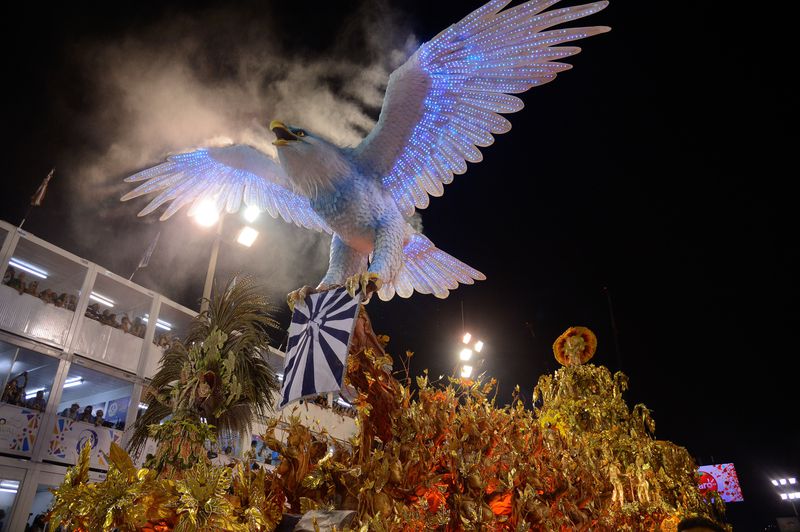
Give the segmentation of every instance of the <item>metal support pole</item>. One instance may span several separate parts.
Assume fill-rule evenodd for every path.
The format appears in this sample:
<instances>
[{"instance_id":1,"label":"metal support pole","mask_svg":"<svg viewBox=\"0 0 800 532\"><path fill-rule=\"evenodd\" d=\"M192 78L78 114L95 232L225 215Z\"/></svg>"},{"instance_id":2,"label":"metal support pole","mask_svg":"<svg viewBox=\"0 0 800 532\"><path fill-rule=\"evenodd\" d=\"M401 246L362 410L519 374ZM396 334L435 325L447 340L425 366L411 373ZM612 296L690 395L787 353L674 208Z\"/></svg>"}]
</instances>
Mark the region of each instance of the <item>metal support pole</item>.
<instances>
[{"instance_id":1,"label":"metal support pole","mask_svg":"<svg viewBox=\"0 0 800 532\"><path fill-rule=\"evenodd\" d=\"M200 310L200 314L208 310L208 303L210 299L212 286L215 273L219 249L221 241L223 222L224 216L221 215L217 227L216 235L213 244L206 276Z\"/></svg>"}]
</instances>

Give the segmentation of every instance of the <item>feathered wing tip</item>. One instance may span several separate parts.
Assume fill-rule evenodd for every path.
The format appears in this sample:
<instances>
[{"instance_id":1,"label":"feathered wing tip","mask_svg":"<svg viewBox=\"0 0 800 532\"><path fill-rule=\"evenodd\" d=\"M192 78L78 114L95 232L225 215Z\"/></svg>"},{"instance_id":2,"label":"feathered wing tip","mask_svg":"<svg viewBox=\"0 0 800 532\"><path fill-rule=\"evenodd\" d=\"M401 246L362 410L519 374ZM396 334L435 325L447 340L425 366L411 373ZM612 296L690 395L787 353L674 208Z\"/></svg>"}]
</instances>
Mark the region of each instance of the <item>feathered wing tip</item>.
<instances>
[{"instance_id":1,"label":"feathered wing tip","mask_svg":"<svg viewBox=\"0 0 800 532\"><path fill-rule=\"evenodd\" d=\"M486 280L484 274L437 248L428 238L421 234L415 232L409 238L403 250L404 258L404 263L392 281L384 283L378 293L381 300L388 301L396 294L404 298L410 297L414 291L424 294L432 294L439 298L445 298L449 295L449 291L457 288L459 284L473 284L475 280Z\"/></svg>"}]
</instances>

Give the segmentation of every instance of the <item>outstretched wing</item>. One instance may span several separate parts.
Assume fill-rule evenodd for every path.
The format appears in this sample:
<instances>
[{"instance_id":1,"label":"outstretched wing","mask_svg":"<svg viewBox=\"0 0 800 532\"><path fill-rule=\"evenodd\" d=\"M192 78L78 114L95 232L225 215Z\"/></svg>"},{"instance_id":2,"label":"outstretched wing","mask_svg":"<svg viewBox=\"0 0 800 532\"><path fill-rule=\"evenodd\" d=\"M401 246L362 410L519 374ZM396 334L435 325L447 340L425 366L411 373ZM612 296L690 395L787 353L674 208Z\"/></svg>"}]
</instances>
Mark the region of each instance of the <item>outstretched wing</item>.
<instances>
[{"instance_id":1,"label":"outstretched wing","mask_svg":"<svg viewBox=\"0 0 800 532\"><path fill-rule=\"evenodd\" d=\"M558 73L572 67L556 61L580 52L578 47L558 45L608 31L608 27L570 28L545 31L553 26L595 13L608 6L606 1L548 11L558 0L531 0L509 9L502 10L512 0L493 0L442 32L419 48L412 57L391 75L378 122L373 130L355 150L363 165L378 174L405 216L410 216L416 208L426 208L429 201L428 195L442 196L444 184L451 183L454 174L466 173L466 161L479 162L483 158L476 146L489 146L494 140L493 135L508 132L512 125L498 113L513 113L523 108L523 101L510 94L523 92L553 80Z\"/></svg>"},{"instance_id":2,"label":"outstretched wing","mask_svg":"<svg viewBox=\"0 0 800 532\"><path fill-rule=\"evenodd\" d=\"M202 202L210 200L216 204L218 211L236 212L244 205L254 205L276 218L281 217L287 222L318 231L331 232L327 225L311 208L309 199L290 190L282 184L287 182L280 165L270 157L255 148L245 145L233 145L219 148L204 148L189 152L169 156L165 162L125 178L126 182L145 182L120 198L124 201L150 193L160 192L138 215L143 217L166 203L172 202L159 219L166 220L183 207L190 204L189 214Z\"/></svg>"}]
</instances>

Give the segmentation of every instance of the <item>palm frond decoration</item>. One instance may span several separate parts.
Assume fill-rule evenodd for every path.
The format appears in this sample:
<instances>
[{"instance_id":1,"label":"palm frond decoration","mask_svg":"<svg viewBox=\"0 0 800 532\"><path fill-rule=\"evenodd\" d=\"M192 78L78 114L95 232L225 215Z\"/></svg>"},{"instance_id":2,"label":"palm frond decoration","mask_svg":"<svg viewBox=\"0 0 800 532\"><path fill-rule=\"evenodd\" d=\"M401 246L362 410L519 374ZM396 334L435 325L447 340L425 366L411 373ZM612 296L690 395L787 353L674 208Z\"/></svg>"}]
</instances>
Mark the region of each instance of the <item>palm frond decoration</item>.
<instances>
[{"instance_id":1,"label":"palm frond decoration","mask_svg":"<svg viewBox=\"0 0 800 532\"><path fill-rule=\"evenodd\" d=\"M143 447L150 432L148 427L159 424L169 416L192 422L204 422L214 427L217 434L243 434L250 431L252 420L262 419L273 411L273 395L281 387L274 372L261 355L268 350L271 330L279 330L279 324L272 316L274 309L251 276L236 276L219 291L215 285L208 310L193 320L186 338L181 342L174 342L162 356L160 369L153 377L143 402L149 406L135 424L128 451L136 453Z\"/></svg>"}]
</instances>

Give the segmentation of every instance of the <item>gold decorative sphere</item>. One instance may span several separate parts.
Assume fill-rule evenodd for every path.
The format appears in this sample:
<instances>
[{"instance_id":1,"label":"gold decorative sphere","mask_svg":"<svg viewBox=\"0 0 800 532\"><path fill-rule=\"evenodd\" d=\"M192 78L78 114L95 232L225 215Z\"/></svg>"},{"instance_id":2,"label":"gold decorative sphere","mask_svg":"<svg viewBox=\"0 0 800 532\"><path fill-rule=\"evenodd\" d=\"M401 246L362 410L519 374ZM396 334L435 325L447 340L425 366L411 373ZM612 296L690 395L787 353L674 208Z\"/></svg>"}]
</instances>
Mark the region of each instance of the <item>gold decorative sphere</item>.
<instances>
[{"instance_id":1,"label":"gold decorative sphere","mask_svg":"<svg viewBox=\"0 0 800 532\"><path fill-rule=\"evenodd\" d=\"M575 326L568 329L557 338L553 345L553 350L556 360L564 366L577 365L585 363L592 358L596 350L597 344L597 340L594 334L590 329L580 326Z\"/></svg>"}]
</instances>

